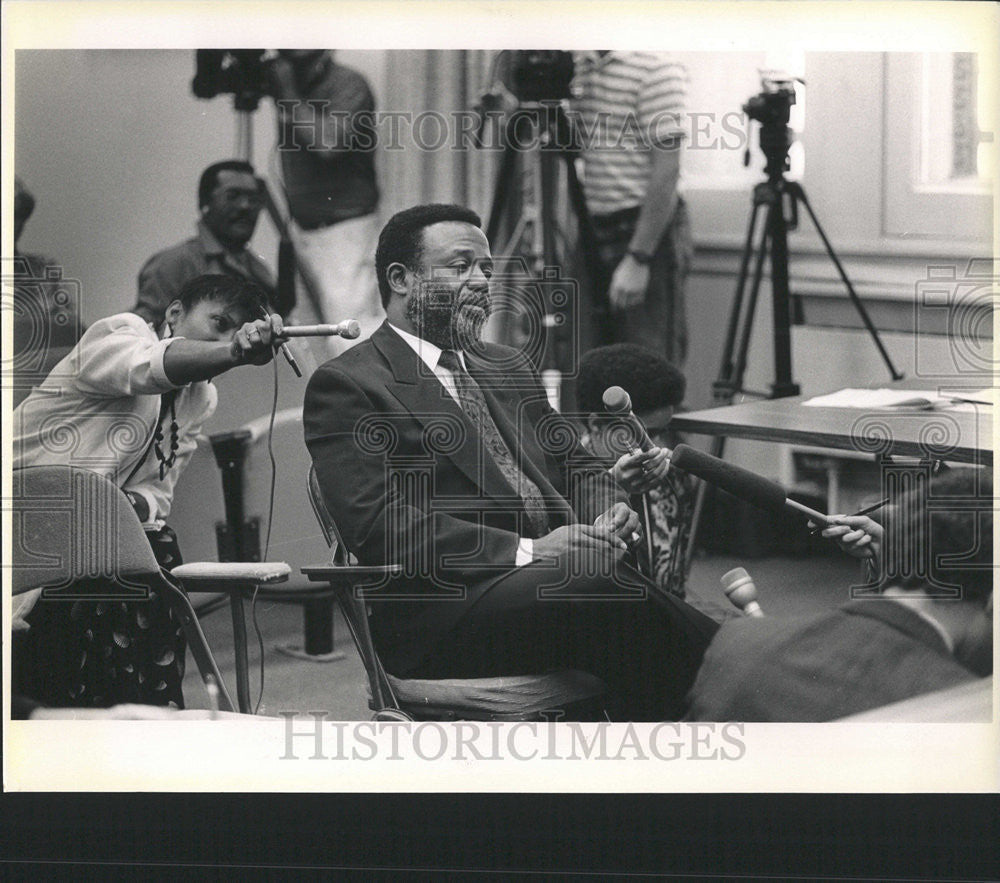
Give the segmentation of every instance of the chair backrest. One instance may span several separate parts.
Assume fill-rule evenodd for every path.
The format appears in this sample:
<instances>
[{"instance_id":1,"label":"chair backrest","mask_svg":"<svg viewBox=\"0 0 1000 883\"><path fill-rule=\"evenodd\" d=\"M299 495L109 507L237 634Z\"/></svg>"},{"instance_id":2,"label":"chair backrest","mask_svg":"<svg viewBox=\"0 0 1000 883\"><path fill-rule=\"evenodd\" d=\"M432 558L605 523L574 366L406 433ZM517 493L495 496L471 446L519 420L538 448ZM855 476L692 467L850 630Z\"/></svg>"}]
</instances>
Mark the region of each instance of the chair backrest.
<instances>
[{"instance_id":1,"label":"chair backrest","mask_svg":"<svg viewBox=\"0 0 1000 883\"><path fill-rule=\"evenodd\" d=\"M308 477L308 488L310 501L320 527L327 544L331 551L331 563L345 565L351 563L350 556L332 516L327 507L320 488L314 466L310 465Z\"/></svg>"},{"instance_id":2,"label":"chair backrest","mask_svg":"<svg viewBox=\"0 0 1000 883\"><path fill-rule=\"evenodd\" d=\"M368 676L373 698L380 708L390 706L398 708L398 702L374 646L368 621L369 609L365 599L355 591L354 585L340 587L336 594L337 600L351 633ZM314 467L310 466L308 481L309 496L315 514L332 553L331 563L349 569L352 557L345 546L335 522L324 500Z\"/></svg>"},{"instance_id":3,"label":"chair backrest","mask_svg":"<svg viewBox=\"0 0 1000 883\"><path fill-rule=\"evenodd\" d=\"M95 472L71 466L27 466L13 471L12 582L14 595L38 588L61 589L85 579L110 579L124 588L148 586L147 577L159 577L160 569L137 515L126 497L113 481Z\"/></svg>"}]
</instances>

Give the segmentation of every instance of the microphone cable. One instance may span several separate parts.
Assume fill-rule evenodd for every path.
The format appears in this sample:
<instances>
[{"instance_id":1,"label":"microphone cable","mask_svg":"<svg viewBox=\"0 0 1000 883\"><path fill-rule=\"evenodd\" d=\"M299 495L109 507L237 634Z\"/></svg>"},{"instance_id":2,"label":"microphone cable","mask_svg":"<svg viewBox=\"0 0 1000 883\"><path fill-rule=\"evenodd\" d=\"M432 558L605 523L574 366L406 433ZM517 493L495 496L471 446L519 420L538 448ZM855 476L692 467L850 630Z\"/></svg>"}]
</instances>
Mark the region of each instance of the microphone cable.
<instances>
[{"instance_id":1,"label":"microphone cable","mask_svg":"<svg viewBox=\"0 0 1000 883\"><path fill-rule=\"evenodd\" d=\"M277 465L273 449L273 434L277 408L279 384L277 351L272 358L273 374L273 390L271 410L267 435L267 448L271 469L266 533L262 561L268 560L275 498ZM251 620L258 641L259 651L259 692L253 713L257 715L263 699L265 675L264 652L264 640L258 621L256 603L261 584L256 584L251 600Z\"/></svg>"}]
</instances>

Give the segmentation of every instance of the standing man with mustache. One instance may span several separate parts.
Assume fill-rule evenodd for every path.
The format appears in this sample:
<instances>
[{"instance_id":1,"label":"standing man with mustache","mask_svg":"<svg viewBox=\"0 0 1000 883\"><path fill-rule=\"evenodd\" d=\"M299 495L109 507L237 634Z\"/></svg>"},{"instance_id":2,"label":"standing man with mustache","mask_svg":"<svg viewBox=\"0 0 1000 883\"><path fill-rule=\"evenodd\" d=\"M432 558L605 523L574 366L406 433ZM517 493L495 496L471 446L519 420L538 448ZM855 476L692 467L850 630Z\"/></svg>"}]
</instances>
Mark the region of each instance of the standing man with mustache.
<instances>
[{"instance_id":1,"label":"standing man with mustache","mask_svg":"<svg viewBox=\"0 0 1000 883\"><path fill-rule=\"evenodd\" d=\"M387 671L402 677L483 677L536 673L565 666L586 670L606 680L617 717L641 720L676 719L716 623L678 599L661 592L622 561L639 523L621 488L576 442L576 432L551 408L534 367L520 351L481 341L482 329L490 313L491 252L478 215L459 205L421 205L396 214L381 231L375 267L387 319L367 340L320 367L311 378L304 402L305 436L325 500L349 548L364 565L401 564L404 575L372 598L372 632Z\"/></svg>"},{"instance_id":2,"label":"standing man with mustache","mask_svg":"<svg viewBox=\"0 0 1000 883\"><path fill-rule=\"evenodd\" d=\"M178 298L184 284L195 277L206 274L223 274L254 282L264 290L273 309L276 291L272 274L263 260L247 247L254 233L263 202L252 164L238 160L229 160L215 163L206 168L200 178L198 190L199 219L197 223L197 235L149 258L140 271L138 283L138 299L131 311L141 316L145 321L158 325L163 321L167 307Z\"/></svg>"}]
</instances>

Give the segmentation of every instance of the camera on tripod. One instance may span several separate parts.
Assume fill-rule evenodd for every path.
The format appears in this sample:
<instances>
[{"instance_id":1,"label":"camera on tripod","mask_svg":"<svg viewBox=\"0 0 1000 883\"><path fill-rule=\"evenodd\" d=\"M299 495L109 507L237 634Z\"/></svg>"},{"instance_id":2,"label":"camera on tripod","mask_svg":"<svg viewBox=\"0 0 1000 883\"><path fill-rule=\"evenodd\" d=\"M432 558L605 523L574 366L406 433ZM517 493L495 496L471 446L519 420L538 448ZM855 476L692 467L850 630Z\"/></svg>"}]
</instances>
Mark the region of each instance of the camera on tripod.
<instances>
[{"instance_id":1,"label":"camera on tripod","mask_svg":"<svg viewBox=\"0 0 1000 883\"><path fill-rule=\"evenodd\" d=\"M196 72L192 82L192 90L195 96L202 99L211 99L220 94L233 94L235 110L248 112L256 110L262 97L267 94L268 76L268 62L265 58L268 50L262 49L198 49L196 53Z\"/></svg>"},{"instance_id":2,"label":"camera on tripod","mask_svg":"<svg viewBox=\"0 0 1000 883\"><path fill-rule=\"evenodd\" d=\"M786 126L790 119L790 107L796 103L794 79L789 77L776 78L761 76L762 91L749 99L743 106L743 110L749 118L758 122L765 126Z\"/></svg>"},{"instance_id":3,"label":"camera on tripod","mask_svg":"<svg viewBox=\"0 0 1000 883\"><path fill-rule=\"evenodd\" d=\"M572 53L565 51L543 50L521 50L514 52L511 70L511 90L519 100L529 102L558 101L570 98L570 85L574 72L574 63Z\"/></svg>"},{"instance_id":4,"label":"camera on tripod","mask_svg":"<svg viewBox=\"0 0 1000 883\"><path fill-rule=\"evenodd\" d=\"M765 169L770 178L780 177L789 167L788 152L793 142L793 133L789 126L791 106L796 103L795 82L804 83L800 78L784 76L761 75L762 92L748 99L742 108L749 118L761 124L759 139L761 148L767 160ZM744 165L748 167L750 160L749 148L744 156Z\"/></svg>"}]
</instances>

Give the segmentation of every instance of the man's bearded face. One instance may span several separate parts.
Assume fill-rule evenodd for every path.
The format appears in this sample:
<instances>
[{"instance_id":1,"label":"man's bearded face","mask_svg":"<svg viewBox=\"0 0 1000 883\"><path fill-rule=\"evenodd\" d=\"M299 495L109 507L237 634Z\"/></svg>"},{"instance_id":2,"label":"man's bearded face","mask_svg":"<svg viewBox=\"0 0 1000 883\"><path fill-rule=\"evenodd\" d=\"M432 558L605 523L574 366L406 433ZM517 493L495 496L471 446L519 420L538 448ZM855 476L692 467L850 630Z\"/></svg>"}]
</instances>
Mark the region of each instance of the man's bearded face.
<instances>
[{"instance_id":1,"label":"man's bearded face","mask_svg":"<svg viewBox=\"0 0 1000 883\"><path fill-rule=\"evenodd\" d=\"M479 228L463 222L441 222L424 229L419 268L412 273L406 305L406 317L421 337L443 349L471 349L480 342L483 330L491 312L490 285L489 280L493 267L487 239Z\"/></svg>"}]
</instances>

